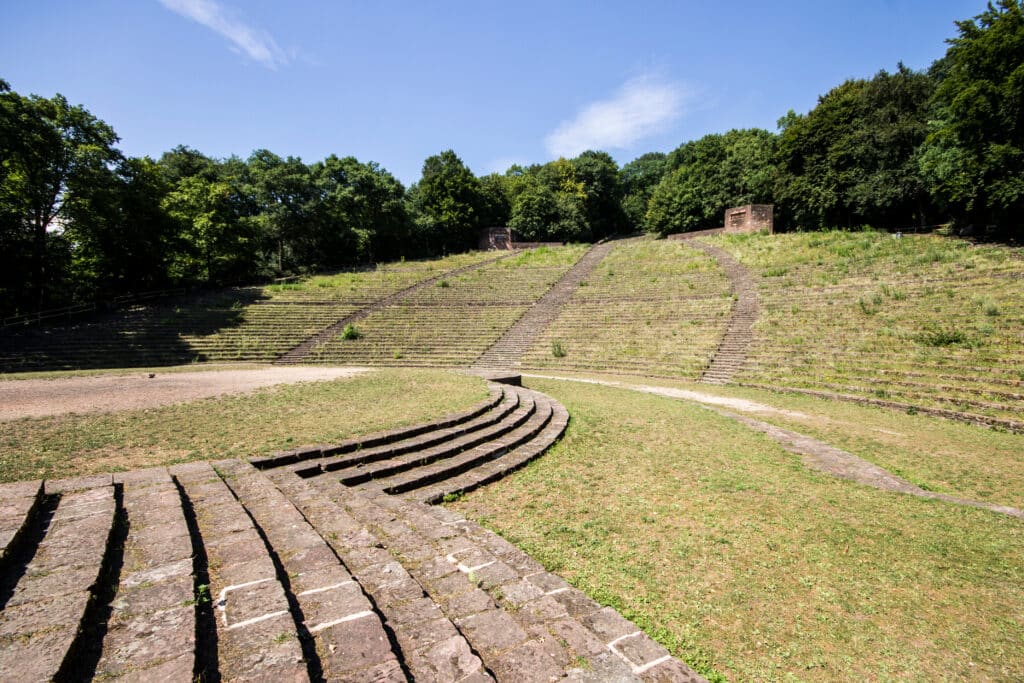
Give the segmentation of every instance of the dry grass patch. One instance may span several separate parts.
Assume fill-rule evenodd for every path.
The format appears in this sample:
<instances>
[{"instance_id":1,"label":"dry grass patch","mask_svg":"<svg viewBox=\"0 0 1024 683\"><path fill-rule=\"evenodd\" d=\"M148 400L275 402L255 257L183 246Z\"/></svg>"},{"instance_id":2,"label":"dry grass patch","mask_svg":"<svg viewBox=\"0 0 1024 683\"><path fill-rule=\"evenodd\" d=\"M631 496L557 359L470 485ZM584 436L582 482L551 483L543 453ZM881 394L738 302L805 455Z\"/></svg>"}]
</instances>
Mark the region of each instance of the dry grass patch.
<instances>
[{"instance_id":1,"label":"dry grass patch","mask_svg":"<svg viewBox=\"0 0 1024 683\"><path fill-rule=\"evenodd\" d=\"M879 491L808 471L797 458L770 440L703 409L677 401L610 388L546 380L531 380L529 384L556 397L568 407L573 419L566 437L543 457L515 475L464 498L453 507L495 529L596 598L615 607L709 677L735 680L1016 679L1024 674L1024 526L1017 520L983 511Z\"/></svg>"},{"instance_id":2,"label":"dry grass patch","mask_svg":"<svg viewBox=\"0 0 1024 683\"><path fill-rule=\"evenodd\" d=\"M97 415L26 419L0 423L0 481L13 481L34 478L55 478L204 459L254 456L311 443L328 443L383 429L425 421L470 406L488 395L483 380L455 374L424 370L384 370L347 379L281 386L238 396L210 399L158 408Z\"/></svg>"}]
</instances>

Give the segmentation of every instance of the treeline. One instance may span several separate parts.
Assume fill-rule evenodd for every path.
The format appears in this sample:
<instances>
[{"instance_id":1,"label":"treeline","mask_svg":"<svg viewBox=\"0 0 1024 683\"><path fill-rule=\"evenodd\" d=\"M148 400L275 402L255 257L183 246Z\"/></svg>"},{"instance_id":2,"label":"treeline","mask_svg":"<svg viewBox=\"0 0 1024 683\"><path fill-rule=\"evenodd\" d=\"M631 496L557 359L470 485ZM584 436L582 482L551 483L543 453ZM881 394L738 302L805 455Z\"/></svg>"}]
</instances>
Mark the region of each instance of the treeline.
<instances>
[{"instance_id":1,"label":"treeline","mask_svg":"<svg viewBox=\"0 0 1024 683\"><path fill-rule=\"evenodd\" d=\"M1005 239L1024 239L1024 13L1021 0L1000 0L973 20L961 21L945 55L923 73L899 67L867 79L849 80L821 96L811 112L783 116L777 133L757 129L728 131L685 143L669 153L648 153L620 167L600 150L477 178L450 149L425 160L420 180L407 189L378 164L333 156L311 164L260 149L247 158L214 159L182 146L156 159L127 157L116 148L117 136L110 126L62 97L22 96L0 83L0 316L173 286L235 283L385 260L442 254L474 247L479 228L508 225L525 241L584 241L641 230L662 234L719 227L725 207L753 203L774 203L778 230L804 230L867 225L890 229L946 223Z\"/></svg>"}]
</instances>

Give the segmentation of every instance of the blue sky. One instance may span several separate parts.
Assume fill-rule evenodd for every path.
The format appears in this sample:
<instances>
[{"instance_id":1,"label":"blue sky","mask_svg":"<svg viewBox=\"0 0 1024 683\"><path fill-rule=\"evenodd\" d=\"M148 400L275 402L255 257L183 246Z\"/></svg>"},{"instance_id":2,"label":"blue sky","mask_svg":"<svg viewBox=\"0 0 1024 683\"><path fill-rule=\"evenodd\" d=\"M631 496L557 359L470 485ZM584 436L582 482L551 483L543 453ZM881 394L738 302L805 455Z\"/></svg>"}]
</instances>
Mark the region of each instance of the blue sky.
<instances>
[{"instance_id":1,"label":"blue sky","mask_svg":"<svg viewBox=\"0 0 1024 683\"><path fill-rule=\"evenodd\" d=\"M806 113L820 95L844 80L894 69L899 61L920 70L942 55L958 21L983 12L983 0L838 0L712 3L690 0L617 2L441 1L102 0L63 2L5 0L0 8L0 75L19 93L62 94L114 126L126 154L156 156L181 143L215 157L248 156L257 147L314 162L332 153L380 163L407 185L418 178L424 158L450 147L478 174L505 170L510 164L542 162L591 148L607 150L621 164L649 151L668 151L687 140L737 127L774 127L788 109Z\"/></svg>"}]
</instances>

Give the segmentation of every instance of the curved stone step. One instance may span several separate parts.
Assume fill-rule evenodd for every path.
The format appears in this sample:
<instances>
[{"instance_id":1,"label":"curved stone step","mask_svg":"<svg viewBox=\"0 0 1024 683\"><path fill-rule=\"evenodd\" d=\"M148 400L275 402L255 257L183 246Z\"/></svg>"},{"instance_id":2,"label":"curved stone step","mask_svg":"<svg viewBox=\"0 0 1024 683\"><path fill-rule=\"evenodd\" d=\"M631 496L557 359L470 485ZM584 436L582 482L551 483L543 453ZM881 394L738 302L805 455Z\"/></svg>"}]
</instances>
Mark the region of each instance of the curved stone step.
<instances>
[{"instance_id":1,"label":"curved stone step","mask_svg":"<svg viewBox=\"0 0 1024 683\"><path fill-rule=\"evenodd\" d=\"M504 421L480 431L441 445L419 451L412 451L399 456L371 463L365 466L351 467L329 474L347 485L353 486L394 476L416 468L428 467L437 461L446 460L464 452L469 452L488 445L502 438L506 433L517 429L529 420L536 412L536 404L531 395L519 397L522 399L514 411Z\"/></svg>"},{"instance_id":2,"label":"curved stone step","mask_svg":"<svg viewBox=\"0 0 1024 683\"><path fill-rule=\"evenodd\" d=\"M324 457L377 447L416 437L429 432L448 428L474 419L492 409L504 398L505 394L501 386L491 384L488 398L469 409L443 417L437 420L408 427L403 427L345 441L339 444L310 446L276 453L270 456L253 458L249 461L259 469L266 469L300 462L306 460Z\"/></svg>"},{"instance_id":3,"label":"curved stone step","mask_svg":"<svg viewBox=\"0 0 1024 683\"><path fill-rule=\"evenodd\" d=\"M515 419L514 412L520 408L520 392L510 390L505 392L502 400L494 409L475 419L456 426L430 431L412 438L375 448L361 449L347 455L322 459L295 470L302 476L312 476L314 467L322 471L334 471L357 467L378 461L396 458L404 454L422 452L431 450L442 453L455 449L468 448L486 439L507 420Z\"/></svg>"},{"instance_id":4,"label":"curved stone step","mask_svg":"<svg viewBox=\"0 0 1024 683\"><path fill-rule=\"evenodd\" d=\"M569 413L559 402L554 402L552 408L552 417L539 435L529 443L507 452L499 459L493 460L457 476L446 479L431 485L419 488L406 494L406 496L432 505L442 502L446 496L468 492L494 481L523 466L540 455L564 434L569 420Z\"/></svg>"},{"instance_id":5,"label":"curved stone step","mask_svg":"<svg viewBox=\"0 0 1024 683\"><path fill-rule=\"evenodd\" d=\"M505 455L520 447L525 446L539 434L550 421L552 414L552 408L546 400L539 398L535 403L535 408L527 420L511 431L507 432L500 438L480 445L452 457L435 461L422 467L372 482L373 488L380 488L390 494L402 494L456 477L501 459ZM503 474L512 469L502 469Z\"/></svg>"},{"instance_id":6,"label":"curved stone step","mask_svg":"<svg viewBox=\"0 0 1024 683\"><path fill-rule=\"evenodd\" d=\"M613 610L601 607L498 536L444 509L419 502L484 485L536 457L562 435L570 416L556 400L525 388L494 386L488 399L469 410L428 423L335 445L311 447L250 463L238 460L203 462L70 480L0 487L0 519L9 530L0 593L0 677L5 679L244 680L406 681L637 680L695 681L695 674ZM303 470L325 453L355 455L365 441L411 465L353 488L340 482L345 471Z\"/></svg>"}]
</instances>

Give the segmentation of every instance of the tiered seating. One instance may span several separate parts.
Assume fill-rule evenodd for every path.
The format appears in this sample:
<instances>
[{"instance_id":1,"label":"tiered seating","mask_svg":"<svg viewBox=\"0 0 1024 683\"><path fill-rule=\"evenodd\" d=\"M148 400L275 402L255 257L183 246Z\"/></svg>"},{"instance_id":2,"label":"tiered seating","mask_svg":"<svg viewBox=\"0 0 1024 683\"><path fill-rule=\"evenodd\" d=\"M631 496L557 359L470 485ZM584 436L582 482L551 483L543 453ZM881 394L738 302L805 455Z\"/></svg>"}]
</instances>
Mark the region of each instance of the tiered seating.
<instances>
[{"instance_id":1,"label":"tiered seating","mask_svg":"<svg viewBox=\"0 0 1024 683\"><path fill-rule=\"evenodd\" d=\"M469 365L482 354L583 255L584 246L535 249L438 282L433 286L419 289L384 309L373 312L357 324L358 338L346 338L340 335L314 348L308 357L308 361L363 365L443 366Z\"/></svg>"},{"instance_id":2,"label":"tiered seating","mask_svg":"<svg viewBox=\"0 0 1024 683\"><path fill-rule=\"evenodd\" d=\"M697 378L708 363L723 333L733 301L726 276L714 258L681 242L644 240L617 244L579 288L558 317L536 340L522 359L522 367L578 371L598 371Z\"/></svg>"},{"instance_id":3,"label":"tiered seating","mask_svg":"<svg viewBox=\"0 0 1024 683\"><path fill-rule=\"evenodd\" d=\"M714 238L747 265L759 280L761 313L749 359L735 381L744 384L835 394L859 400L943 412L950 411L978 421L1009 425L1024 418L1024 300L1019 293L1024 277L1024 263L1019 254L1003 247L977 247L940 237L869 235L779 235L753 239Z\"/></svg>"},{"instance_id":4,"label":"tiered seating","mask_svg":"<svg viewBox=\"0 0 1024 683\"><path fill-rule=\"evenodd\" d=\"M154 305L138 306L88 322L0 333L0 371L170 365L200 361L271 361L310 336L349 315L419 281L456 268L492 258L491 254L478 252L434 260L395 263L369 270L313 277L297 283L229 289Z\"/></svg>"},{"instance_id":5,"label":"tiered seating","mask_svg":"<svg viewBox=\"0 0 1024 683\"><path fill-rule=\"evenodd\" d=\"M568 418L563 408L544 395L517 387L491 385L490 397L473 408L426 424L402 428L340 444L302 448L253 461L227 460L53 482L0 485L0 525L5 543L0 561L0 677L12 680L321 680L430 681L547 680L700 681L697 675L611 608L603 608L500 537L451 512L417 502L481 485L538 455L560 435ZM383 478L352 477L361 468Z\"/></svg>"}]
</instances>

